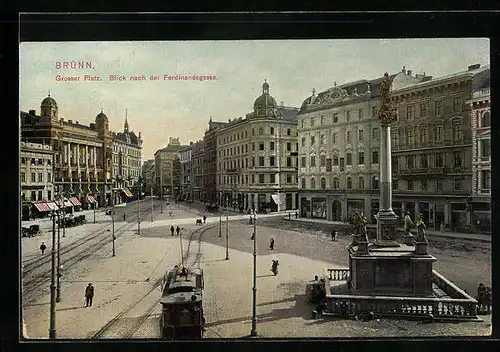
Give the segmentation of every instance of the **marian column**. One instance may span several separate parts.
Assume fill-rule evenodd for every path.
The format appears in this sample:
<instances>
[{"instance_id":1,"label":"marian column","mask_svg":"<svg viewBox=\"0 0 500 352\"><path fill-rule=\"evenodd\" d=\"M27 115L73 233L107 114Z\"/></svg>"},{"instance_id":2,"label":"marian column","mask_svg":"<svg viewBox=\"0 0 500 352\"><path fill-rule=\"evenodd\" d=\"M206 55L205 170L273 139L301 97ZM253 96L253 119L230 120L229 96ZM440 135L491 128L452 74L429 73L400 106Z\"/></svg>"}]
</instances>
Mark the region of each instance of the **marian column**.
<instances>
[{"instance_id":1,"label":"marian column","mask_svg":"<svg viewBox=\"0 0 500 352\"><path fill-rule=\"evenodd\" d=\"M377 222L377 237L374 245L381 247L387 247L400 246L396 239L396 226L398 217L394 212L392 208L392 181L390 125L394 120L395 116L391 101L391 95L390 91L391 85L387 71L383 78L380 89L381 95L381 106L379 110L378 115L381 125L380 158L381 158L380 167L380 200L379 211L376 216Z\"/></svg>"}]
</instances>

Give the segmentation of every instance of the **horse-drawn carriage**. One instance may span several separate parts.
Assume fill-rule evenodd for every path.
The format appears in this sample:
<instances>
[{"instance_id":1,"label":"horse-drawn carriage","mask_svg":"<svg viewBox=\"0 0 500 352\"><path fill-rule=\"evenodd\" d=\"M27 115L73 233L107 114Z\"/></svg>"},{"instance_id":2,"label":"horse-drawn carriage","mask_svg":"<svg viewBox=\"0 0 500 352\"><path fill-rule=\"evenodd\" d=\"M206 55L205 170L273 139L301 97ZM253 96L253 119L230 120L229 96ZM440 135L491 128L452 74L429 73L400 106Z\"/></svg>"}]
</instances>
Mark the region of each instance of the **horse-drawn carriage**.
<instances>
[{"instance_id":1,"label":"horse-drawn carriage","mask_svg":"<svg viewBox=\"0 0 500 352\"><path fill-rule=\"evenodd\" d=\"M33 224L35 225L31 225L28 227L22 227L21 231L22 237L31 237L36 236L41 234L41 232L40 228L38 224Z\"/></svg>"}]
</instances>

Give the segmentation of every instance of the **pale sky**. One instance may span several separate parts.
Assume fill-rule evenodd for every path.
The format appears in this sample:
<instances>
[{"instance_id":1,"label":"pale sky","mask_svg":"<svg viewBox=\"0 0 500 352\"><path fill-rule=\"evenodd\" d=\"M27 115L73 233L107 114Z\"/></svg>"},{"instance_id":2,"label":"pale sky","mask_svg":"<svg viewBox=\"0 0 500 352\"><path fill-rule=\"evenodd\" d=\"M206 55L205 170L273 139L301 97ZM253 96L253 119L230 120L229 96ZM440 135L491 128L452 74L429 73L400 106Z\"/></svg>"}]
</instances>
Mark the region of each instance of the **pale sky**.
<instances>
[{"instance_id":1,"label":"pale sky","mask_svg":"<svg viewBox=\"0 0 500 352\"><path fill-rule=\"evenodd\" d=\"M127 108L130 130L143 133L143 161L152 158L155 151L167 145L169 137L179 137L182 144L202 139L210 116L216 121L226 121L253 111L254 100L261 94L264 78L270 84L270 93L278 103L298 107L310 95L313 87L319 92L332 87L335 81L338 85L361 79L373 79L382 76L384 72L395 73L400 71L403 65L415 73L424 73L435 77L466 70L469 65L477 63L484 65L489 64L489 40L482 38L461 39L378 39L310 40L221 41L80 42L26 43L20 44L20 110L27 111L34 108L39 115L41 102L48 94L49 89L59 108L59 117L88 125L102 109L109 119L110 129L116 132L122 131ZM217 75L217 81L175 81L163 80L163 74L204 75ZM72 61L93 63L94 69L56 69L56 62ZM146 75L147 81L109 81L111 74L124 75ZM81 76L80 81L57 82L56 75L67 76ZM82 81L85 74L101 76L102 81ZM159 81L149 81L151 75L161 76Z\"/></svg>"}]
</instances>

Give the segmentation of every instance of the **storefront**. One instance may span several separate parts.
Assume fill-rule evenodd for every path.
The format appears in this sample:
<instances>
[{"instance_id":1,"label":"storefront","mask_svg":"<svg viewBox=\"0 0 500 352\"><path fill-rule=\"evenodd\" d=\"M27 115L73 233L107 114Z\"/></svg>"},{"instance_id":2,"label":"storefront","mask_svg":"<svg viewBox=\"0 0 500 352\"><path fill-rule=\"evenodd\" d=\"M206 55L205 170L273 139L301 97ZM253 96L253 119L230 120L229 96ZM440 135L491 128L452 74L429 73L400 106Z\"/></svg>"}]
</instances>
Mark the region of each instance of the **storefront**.
<instances>
[{"instance_id":1,"label":"storefront","mask_svg":"<svg viewBox=\"0 0 500 352\"><path fill-rule=\"evenodd\" d=\"M311 202L306 198L308 197L302 196L304 197L300 197L300 216L304 218L310 217L311 213Z\"/></svg>"},{"instance_id":2,"label":"storefront","mask_svg":"<svg viewBox=\"0 0 500 352\"><path fill-rule=\"evenodd\" d=\"M365 209L365 204L364 200L347 199L347 212L348 220L350 221L355 214L358 213L364 213Z\"/></svg>"},{"instance_id":3,"label":"storefront","mask_svg":"<svg viewBox=\"0 0 500 352\"><path fill-rule=\"evenodd\" d=\"M332 203L332 221L342 221L342 204L340 200L334 200Z\"/></svg>"},{"instance_id":4,"label":"storefront","mask_svg":"<svg viewBox=\"0 0 500 352\"><path fill-rule=\"evenodd\" d=\"M479 232L487 233L491 232L491 204L488 202L472 202L472 219L474 227L474 231Z\"/></svg>"},{"instance_id":5,"label":"storefront","mask_svg":"<svg viewBox=\"0 0 500 352\"><path fill-rule=\"evenodd\" d=\"M327 215L326 198L312 198L311 203L311 217L313 218L317 218L326 219Z\"/></svg>"}]
</instances>

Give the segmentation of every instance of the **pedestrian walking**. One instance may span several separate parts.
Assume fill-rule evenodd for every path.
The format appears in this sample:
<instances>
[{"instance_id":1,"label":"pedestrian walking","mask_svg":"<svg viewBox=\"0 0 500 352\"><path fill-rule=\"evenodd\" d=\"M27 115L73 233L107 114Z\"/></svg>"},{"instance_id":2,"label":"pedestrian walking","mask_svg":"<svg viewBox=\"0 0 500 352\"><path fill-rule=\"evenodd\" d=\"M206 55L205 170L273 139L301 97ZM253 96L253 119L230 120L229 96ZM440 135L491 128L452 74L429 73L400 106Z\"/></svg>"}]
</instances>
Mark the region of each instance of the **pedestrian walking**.
<instances>
[{"instance_id":1,"label":"pedestrian walking","mask_svg":"<svg viewBox=\"0 0 500 352\"><path fill-rule=\"evenodd\" d=\"M172 211L169 211L169 216L172 216Z\"/></svg>"},{"instance_id":2,"label":"pedestrian walking","mask_svg":"<svg viewBox=\"0 0 500 352\"><path fill-rule=\"evenodd\" d=\"M275 241L274 238L271 237L270 240L270 245L269 249L272 250L274 250L274 245Z\"/></svg>"},{"instance_id":3,"label":"pedestrian walking","mask_svg":"<svg viewBox=\"0 0 500 352\"><path fill-rule=\"evenodd\" d=\"M203 219L204 225L206 222L206 214L205 216L204 214Z\"/></svg>"},{"instance_id":4,"label":"pedestrian walking","mask_svg":"<svg viewBox=\"0 0 500 352\"><path fill-rule=\"evenodd\" d=\"M171 236L174 236L175 229L173 225L172 225L170 229L171 231Z\"/></svg>"},{"instance_id":5,"label":"pedestrian walking","mask_svg":"<svg viewBox=\"0 0 500 352\"><path fill-rule=\"evenodd\" d=\"M337 231L334 230L336 229L332 229L331 233L332 241L336 241L337 239Z\"/></svg>"},{"instance_id":6,"label":"pedestrian walking","mask_svg":"<svg viewBox=\"0 0 500 352\"><path fill-rule=\"evenodd\" d=\"M179 237L180 232L180 228L178 225L176 228L176 232Z\"/></svg>"},{"instance_id":7,"label":"pedestrian walking","mask_svg":"<svg viewBox=\"0 0 500 352\"><path fill-rule=\"evenodd\" d=\"M411 228L414 227L414 224L412 220L411 221L410 212L408 211L406 211L404 219L404 226L406 234L409 235L411 234L410 231Z\"/></svg>"},{"instance_id":8,"label":"pedestrian walking","mask_svg":"<svg viewBox=\"0 0 500 352\"><path fill-rule=\"evenodd\" d=\"M123 217L124 222L126 219L126 215L124 212Z\"/></svg>"},{"instance_id":9,"label":"pedestrian walking","mask_svg":"<svg viewBox=\"0 0 500 352\"><path fill-rule=\"evenodd\" d=\"M40 251L41 249L42 255L43 255L46 248L46 245L44 243L43 241L40 247Z\"/></svg>"},{"instance_id":10,"label":"pedestrian walking","mask_svg":"<svg viewBox=\"0 0 500 352\"><path fill-rule=\"evenodd\" d=\"M86 288L85 293L86 303L85 307L91 307L94 295L94 288L91 283L90 282Z\"/></svg>"}]
</instances>

